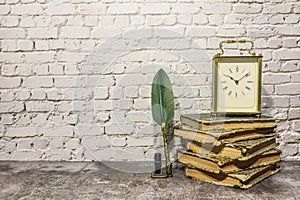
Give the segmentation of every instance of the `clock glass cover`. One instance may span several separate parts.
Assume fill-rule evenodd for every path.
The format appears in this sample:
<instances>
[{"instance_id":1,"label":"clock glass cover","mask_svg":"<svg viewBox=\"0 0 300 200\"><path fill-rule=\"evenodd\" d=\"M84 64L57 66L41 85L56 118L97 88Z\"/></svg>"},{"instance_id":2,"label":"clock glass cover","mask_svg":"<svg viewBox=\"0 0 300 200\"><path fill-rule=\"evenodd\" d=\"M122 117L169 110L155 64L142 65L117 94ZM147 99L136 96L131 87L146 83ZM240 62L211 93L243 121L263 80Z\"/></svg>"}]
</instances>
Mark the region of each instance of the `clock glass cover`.
<instances>
[{"instance_id":1,"label":"clock glass cover","mask_svg":"<svg viewBox=\"0 0 300 200\"><path fill-rule=\"evenodd\" d=\"M240 57L222 57L214 59L214 87L213 85L214 95L213 97L214 101L213 110L218 113L241 114L254 114L260 112L261 74L261 65L259 61L257 56L251 56L242 58Z\"/></svg>"}]
</instances>

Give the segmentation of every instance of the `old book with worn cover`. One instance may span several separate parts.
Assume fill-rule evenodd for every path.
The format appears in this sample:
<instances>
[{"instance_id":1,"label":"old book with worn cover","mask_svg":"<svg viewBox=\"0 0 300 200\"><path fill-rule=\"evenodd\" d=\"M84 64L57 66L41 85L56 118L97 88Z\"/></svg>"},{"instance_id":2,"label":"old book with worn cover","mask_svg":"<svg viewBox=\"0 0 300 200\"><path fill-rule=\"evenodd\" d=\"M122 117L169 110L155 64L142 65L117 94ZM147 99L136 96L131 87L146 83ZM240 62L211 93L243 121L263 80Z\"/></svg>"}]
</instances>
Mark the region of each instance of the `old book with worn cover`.
<instances>
[{"instance_id":1,"label":"old book with worn cover","mask_svg":"<svg viewBox=\"0 0 300 200\"><path fill-rule=\"evenodd\" d=\"M226 174L221 174L223 173L218 174L197 169L186 166L185 169L185 174L186 176L197 180L201 180L206 182L215 184L220 185L233 187L246 189L251 187L257 183L270 176L276 173L281 169L275 165L275 164L273 165L264 166L260 167L251 169L243 170L243 171Z\"/></svg>"},{"instance_id":2,"label":"old book with worn cover","mask_svg":"<svg viewBox=\"0 0 300 200\"><path fill-rule=\"evenodd\" d=\"M225 129L201 130L196 130L186 126L185 126L181 128L175 128L174 131L174 135L177 136L190 140L195 141L202 143L213 143L213 145L218 146L219 146L225 143L230 143L245 140L251 139L268 137L272 137L276 135L273 128L256 128L234 129Z\"/></svg>"},{"instance_id":3,"label":"old book with worn cover","mask_svg":"<svg viewBox=\"0 0 300 200\"><path fill-rule=\"evenodd\" d=\"M178 153L177 161L191 167L203 170L214 173L225 173L225 174L229 173L257 167L264 166L276 163L280 161L280 151L276 149L272 149L267 151L253 157L249 157L246 161L244 157L243 159L236 159L224 158L210 155L206 155L196 154L195 153L182 150L179 150Z\"/></svg>"},{"instance_id":4,"label":"old book with worn cover","mask_svg":"<svg viewBox=\"0 0 300 200\"><path fill-rule=\"evenodd\" d=\"M189 142L187 144L187 150L190 151L200 154L209 154L213 156L226 157L233 159L239 158L242 159L252 157L262 153L265 151L275 148L277 146L275 137L269 137L267 138L261 138L249 140L247 140L231 143L225 143L219 146L215 146L212 144L207 143Z\"/></svg>"},{"instance_id":5,"label":"old book with worn cover","mask_svg":"<svg viewBox=\"0 0 300 200\"><path fill-rule=\"evenodd\" d=\"M270 117L266 116L256 117L243 117L235 116L237 117L232 116L228 117L229 116L214 116L210 114L212 113L205 113L201 114L187 114L181 115L180 120L182 124L187 125L195 129L202 130L216 129L221 128L226 129L231 128L229 129L240 128L258 128L262 127L269 128L274 128L276 125L275 118Z\"/></svg>"}]
</instances>

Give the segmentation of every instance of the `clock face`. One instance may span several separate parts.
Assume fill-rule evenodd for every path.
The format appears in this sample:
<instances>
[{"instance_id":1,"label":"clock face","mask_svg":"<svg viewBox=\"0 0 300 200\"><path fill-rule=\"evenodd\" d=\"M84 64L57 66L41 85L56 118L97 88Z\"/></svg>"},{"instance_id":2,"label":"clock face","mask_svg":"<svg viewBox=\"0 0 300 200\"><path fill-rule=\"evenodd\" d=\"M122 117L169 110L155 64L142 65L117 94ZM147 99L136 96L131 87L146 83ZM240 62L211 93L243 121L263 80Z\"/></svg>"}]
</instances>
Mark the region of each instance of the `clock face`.
<instances>
[{"instance_id":1,"label":"clock face","mask_svg":"<svg viewBox=\"0 0 300 200\"><path fill-rule=\"evenodd\" d=\"M258 104L258 100L259 92L258 94L259 72L258 62L219 62L216 73L217 77L216 76L217 81L215 82L216 86L215 86L217 98L216 105L215 105L218 112L242 113L242 112L246 113L249 112L249 113L257 111Z\"/></svg>"}]
</instances>

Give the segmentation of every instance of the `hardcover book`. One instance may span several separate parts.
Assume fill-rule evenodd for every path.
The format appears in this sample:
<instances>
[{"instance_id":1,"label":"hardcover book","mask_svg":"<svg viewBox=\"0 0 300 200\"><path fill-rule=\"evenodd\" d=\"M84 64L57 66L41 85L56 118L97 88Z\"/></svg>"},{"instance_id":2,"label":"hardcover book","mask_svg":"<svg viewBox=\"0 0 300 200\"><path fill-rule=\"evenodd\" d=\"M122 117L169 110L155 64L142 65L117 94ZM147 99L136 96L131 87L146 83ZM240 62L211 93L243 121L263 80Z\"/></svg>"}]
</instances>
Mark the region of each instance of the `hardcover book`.
<instances>
[{"instance_id":1,"label":"hardcover book","mask_svg":"<svg viewBox=\"0 0 300 200\"><path fill-rule=\"evenodd\" d=\"M189 114L181 115L180 121L181 119L182 124L190 126L195 129L202 130L216 129L221 128L225 129L244 128L258 128L262 127L267 128L274 128L276 125L275 118L270 117L266 116L256 117L250 117L252 116L247 117L229 116L231 117L215 116L211 115L211 113L205 113L201 114Z\"/></svg>"},{"instance_id":2,"label":"hardcover book","mask_svg":"<svg viewBox=\"0 0 300 200\"><path fill-rule=\"evenodd\" d=\"M190 151L200 154L210 154L216 156L223 157L227 157L233 159L239 158L242 159L247 159L250 157L252 157L262 153L265 151L272 149L278 146L276 143L276 138L274 137L269 137L267 138L260 138L251 140L247 140L231 143L225 143L219 146L215 146L212 144L203 144L195 142L188 142L187 145L187 150Z\"/></svg>"},{"instance_id":3,"label":"hardcover book","mask_svg":"<svg viewBox=\"0 0 300 200\"><path fill-rule=\"evenodd\" d=\"M235 172L227 174L218 174L197 169L189 167L185 167L185 175L193 179L200 180L210 183L238 188L246 189L251 187L257 183L270 176L280 171L280 168L275 165L270 165L268 166L264 166L256 168L244 170L240 172Z\"/></svg>"},{"instance_id":4,"label":"hardcover book","mask_svg":"<svg viewBox=\"0 0 300 200\"><path fill-rule=\"evenodd\" d=\"M276 136L276 132L275 134L273 128L261 128L231 129L218 129L202 131L201 130L197 130L184 126L186 127L180 128L182 129L176 128L174 130L174 135L177 136L190 140L195 141L202 143L212 143L216 146L220 146L224 143L229 143L246 140L251 139L259 138Z\"/></svg>"},{"instance_id":5,"label":"hardcover book","mask_svg":"<svg viewBox=\"0 0 300 200\"><path fill-rule=\"evenodd\" d=\"M225 173L225 174L238 171L245 170L262 166L264 166L276 163L280 161L280 151L276 149L272 149L260 154L253 157L239 159L235 159L218 157L210 155L201 155L186 151L182 150L179 150L178 153L177 161L191 167L203 170L214 173Z\"/></svg>"}]
</instances>

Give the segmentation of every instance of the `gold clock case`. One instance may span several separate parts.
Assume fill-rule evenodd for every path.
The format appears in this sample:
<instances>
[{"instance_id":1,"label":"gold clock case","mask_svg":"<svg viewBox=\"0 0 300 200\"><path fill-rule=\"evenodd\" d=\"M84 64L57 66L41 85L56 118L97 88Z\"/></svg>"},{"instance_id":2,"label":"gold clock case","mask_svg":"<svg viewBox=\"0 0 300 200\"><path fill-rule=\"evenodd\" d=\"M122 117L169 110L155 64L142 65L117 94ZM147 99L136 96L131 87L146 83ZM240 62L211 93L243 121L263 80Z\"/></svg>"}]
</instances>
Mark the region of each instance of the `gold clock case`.
<instances>
[{"instance_id":1,"label":"gold clock case","mask_svg":"<svg viewBox=\"0 0 300 200\"><path fill-rule=\"evenodd\" d=\"M251 54L253 56L223 56L219 53L214 56L213 61L213 101L212 114L217 115L221 115L242 116L248 116L250 115L259 117L261 114L261 96L262 74L262 57L261 55L255 56L255 53ZM241 108L240 107L240 111L232 111L228 108L223 111L218 110L218 90L217 92L218 84L218 76L219 64L223 62L239 64L241 65L244 63L255 63L258 68L257 71L257 77L255 85L256 92L255 101L255 105L252 111L246 111ZM250 49L249 52L250 53Z\"/></svg>"}]
</instances>

